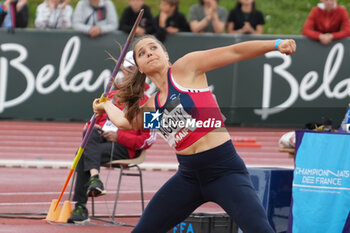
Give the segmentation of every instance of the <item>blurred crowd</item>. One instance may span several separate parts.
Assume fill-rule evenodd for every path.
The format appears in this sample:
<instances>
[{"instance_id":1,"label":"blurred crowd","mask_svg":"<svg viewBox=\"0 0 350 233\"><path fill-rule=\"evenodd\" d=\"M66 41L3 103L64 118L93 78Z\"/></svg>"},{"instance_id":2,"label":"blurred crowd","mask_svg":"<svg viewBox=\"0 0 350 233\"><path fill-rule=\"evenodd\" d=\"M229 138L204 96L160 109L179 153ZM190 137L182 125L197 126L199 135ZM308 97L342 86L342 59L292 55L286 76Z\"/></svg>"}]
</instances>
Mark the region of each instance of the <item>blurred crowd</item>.
<instances>
[{"instance_id":1,"label":"blurred crowd","mask_svg":"<svg viewBox=\"0 0 350 233\"><path fill-rule=\"evenodd\" d=\"M73 9L68 0L45 0L36 8L35 27L41 29L72 29L88 35L94 37L117 30L129 33L141 9L144 9L144 14L141 22L136 31L136 35L153 34L161 41L165 41L168 34L174 34L180 32L206 33L255 34L263 34L265 22L263 12L257 9L255 0L236 0L235 6L229 10L219 4L219 0L199 0L197 4L190 6L188 17L178 10L180 0L160 0L159 15L153 16L150 9L145 0L128 0L129 6L125 8L119 18L115 6L111 0L80 0ZM337 39L341 39L350 36L350 24L347 9L337 3L337 0L320 0L319 4L312 9L302 30L302 34L325 45ZM1 27L10 29L27 27L29 14L27 0L5 0L0 3L0 23Z\"/></svg>"}]
</instances>

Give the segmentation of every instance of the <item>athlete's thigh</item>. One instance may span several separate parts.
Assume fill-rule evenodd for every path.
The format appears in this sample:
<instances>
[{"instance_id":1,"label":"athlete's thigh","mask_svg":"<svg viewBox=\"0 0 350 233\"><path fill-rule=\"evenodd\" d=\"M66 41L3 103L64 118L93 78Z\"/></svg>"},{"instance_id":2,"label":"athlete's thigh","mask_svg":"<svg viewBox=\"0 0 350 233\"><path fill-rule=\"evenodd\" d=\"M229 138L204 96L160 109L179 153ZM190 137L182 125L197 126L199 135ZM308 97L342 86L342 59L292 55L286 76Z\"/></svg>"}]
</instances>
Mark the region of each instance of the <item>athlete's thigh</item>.
<instances>
[{"instance_id":1,"label":"athlete's thigh","mask_svg":"<svg viewBox=\"0 0 350 233\"><path fill-rule=\"evenodd\" d=\"M274 232L269 224L264 210L254 188L252 186L249 174L241 173L232 173L221 177L206 186L206 191L211 199L222 207L236 222L245 233L252 233L256 232L263 233L270 233Z\"/></svg>"},{"instance_id":2,"label":"athlete's thigh","mask_svg":"<svg viewBox=\"0 0 350 233\"><path fill-rule=\"evenodd\" d=\"M132 232L135 233L164 233L183 220L194 211L197 207L203 203L198 185L187 180L177 173L167 182L166 182L154 196L149 203L135 228Z\"/></svg>"}]
</instances>

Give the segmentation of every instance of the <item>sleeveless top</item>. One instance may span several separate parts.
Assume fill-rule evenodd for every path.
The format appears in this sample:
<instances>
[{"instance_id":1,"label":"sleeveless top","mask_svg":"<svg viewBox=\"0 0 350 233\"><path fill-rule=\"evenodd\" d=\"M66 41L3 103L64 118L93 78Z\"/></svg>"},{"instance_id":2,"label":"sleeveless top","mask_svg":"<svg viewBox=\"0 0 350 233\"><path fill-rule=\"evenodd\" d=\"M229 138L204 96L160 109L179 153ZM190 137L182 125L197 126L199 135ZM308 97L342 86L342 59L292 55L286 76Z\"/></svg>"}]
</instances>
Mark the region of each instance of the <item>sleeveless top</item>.
<instances>
[{"instance_id":1,"label":"sleeveless top","mask_svg":"<svg viewBox=\"0 0 350 233\"><path fill-rule=\"evenodd\" d=\"M199 89L192 89L183 87L176 83L171 74L171 68L169 68L167 77L168 81L168 95L165 103L162 107L159 102L159 92L156 93L155 100L155 109L161 114L160 119L160 124L159 133L168 143L172 147L179 151L184 149L191 145L209 132L217 128L225 127L224 125L221 113L217 103L212 93L209 88Z\"/></svg>"}]
</instances>

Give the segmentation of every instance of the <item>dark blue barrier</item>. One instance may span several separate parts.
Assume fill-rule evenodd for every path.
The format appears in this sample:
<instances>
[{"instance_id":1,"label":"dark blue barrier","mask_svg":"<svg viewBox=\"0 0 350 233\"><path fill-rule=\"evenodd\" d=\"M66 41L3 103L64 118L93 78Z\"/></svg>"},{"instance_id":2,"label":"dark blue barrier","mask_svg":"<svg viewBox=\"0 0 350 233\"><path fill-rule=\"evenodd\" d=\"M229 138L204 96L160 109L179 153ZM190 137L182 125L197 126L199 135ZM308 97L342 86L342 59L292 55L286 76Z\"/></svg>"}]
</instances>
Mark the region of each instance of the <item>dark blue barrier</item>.
<instances>
[{"instance_id":1,"label":"dark blue barrier","mask_svg":"<svg viewBox=\"0 0 350 233\"><path fill-rule=\"evenodd\" d=\"M269 168L248 168L253 185L256 190L259 197L260 198L268 216L269 221L271 225L277 233L283 233L287 232L288 226L288 220L290 209L291 198L292 194L292 190L293 170L289 169Z\"/></svg>"},{"instance_id":2,"label":"dark blue barrier","mask_svg":"<svg viewBox=\"0 0 350 233\"><path fill-rule=\"evenodd\" d=\"M186 220L178 224L173 228L166 233L237 233L238 227L236 223L230 219L230 217L226 214L216 214L198 213L194 213L189 216Z\"/></svg>"}]
</instances>

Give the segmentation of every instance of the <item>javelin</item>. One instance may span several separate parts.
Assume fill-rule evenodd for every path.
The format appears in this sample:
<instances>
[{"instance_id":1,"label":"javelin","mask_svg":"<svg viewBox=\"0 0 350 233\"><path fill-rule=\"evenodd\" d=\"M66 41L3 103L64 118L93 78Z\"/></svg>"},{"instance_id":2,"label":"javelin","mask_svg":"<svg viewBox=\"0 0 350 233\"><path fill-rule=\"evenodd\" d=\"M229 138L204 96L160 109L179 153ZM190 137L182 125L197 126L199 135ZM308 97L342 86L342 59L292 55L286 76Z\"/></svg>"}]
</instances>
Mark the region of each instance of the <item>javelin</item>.
<instances>
[{"instance_id":1,"label":"javelin","mask_svg":"<svg viewBox=\"0 0 350 233\"><path fill-rule=\"evenodd\" d=\"M103 94L101 96L99 101L102 102L106 102L115 77L120 68L122 61L123 61L128 49L129 45L135 34L137 26L138 26L140 22L143 15L144 11L142 8L129 34L127 40L115 66L111 76ZM96 113L94 113L90 120L91 122L89 127L86 133L83 138L83 140L79 149L76 155L67 178L64 185L62 189L54 210L56 210L57 207L69 182L70 179L82 155L88 140L92 132L94 126L96 122Z\"/></svg>"}]
</instances>

